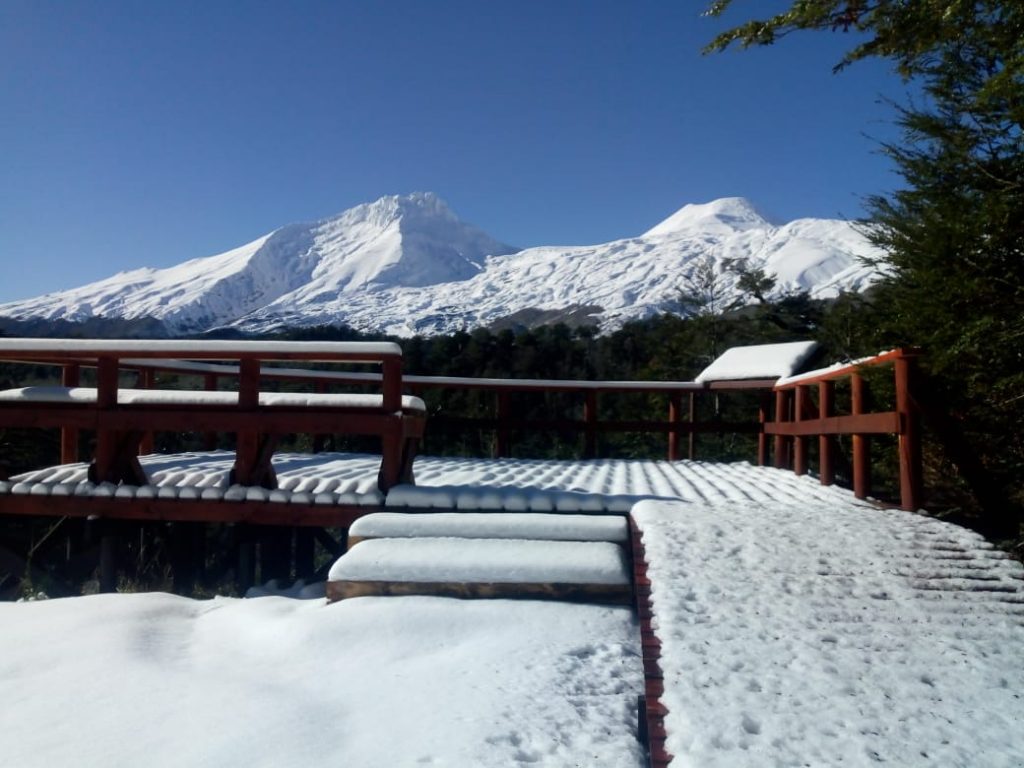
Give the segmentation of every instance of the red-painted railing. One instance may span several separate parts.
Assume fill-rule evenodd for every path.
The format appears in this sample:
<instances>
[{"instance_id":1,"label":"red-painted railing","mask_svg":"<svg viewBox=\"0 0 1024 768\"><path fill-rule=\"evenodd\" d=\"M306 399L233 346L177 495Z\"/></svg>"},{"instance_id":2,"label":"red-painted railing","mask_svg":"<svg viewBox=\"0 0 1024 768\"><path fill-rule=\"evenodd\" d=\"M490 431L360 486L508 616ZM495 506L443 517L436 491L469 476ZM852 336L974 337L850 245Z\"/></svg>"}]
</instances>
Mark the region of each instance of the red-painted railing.
<instances>
[{"instance_id":1,"label":"red-painted railing","mask_svg":"<svg viewBox=\"0 0 1024 768\"><path fill-rule=\"evenodd\" d=\"M774 436L774 466L789 468L801 476L809 471L809 439L818 438L818 473L822 484L829 485L835 481L836 437L851 436L852 487L857 498L868 498L871 487L871 472L869 442L872 435L895 435L898 441L900 492L901 508L917 510L923 502L920 417L914 394L916 373L915 352L899 349L857 363L816 372L778 383L774 388L775 400L774 417L764 422L763 439ZM894 396L893 410L868 412L865 370L889 365L893 368ZM843 381L849 383L849 414L836 414L836 384Z\"/></svg>"},{"instance_id":2,"label":"red-painted railing","mask_svg":"<svg viewBox=\"0 0 1024 768\"><path fill-rule=\"evenodd\" d=\"M433 390L490 392L494 397L492 415L485 417L431 417L430 432L442 429L473 429L494 431L493 456L503 457L511 455L513 431L557 431L581 433L584 457L597 457L599 435L614 432L666 434L667 456L669 460L697 457L696 436L708 433L742 433L758 435L757 461L805 474L810 470L809 439L817 438L818 474L822 484L832 484L836 478L837 437L851 437L851 482L856 497L865 498L871 494L870 438L874 435L895 435L899 442L900 505L907 510L922 506L922 479L919 417L914 398L915 372L913 352L897 350L854 363L778 382L773 379L703 382L603 381L490 379L406 375L401 378L402 386L418 395ZM138 387L153 386L155 372L202 376L206 390L219 389L221 379L240 377L239 367L192 362L131 358L125 355L119 366L138 371ZM322 392L340 386L381 386L382 374L264 367L258 373L260 379L304 382ZM667 419L618 420L601 417L601 397L610 393L629 393L662 396L667 402ZM730 422L698 419L698 398L711 394L716 397L738 392L758 393L757 420ZM524 419L513 409L512 394L530 393L568 393L576 403L571 412L557 419ZM864 371L882 366L893 367L895 402L889 411L868 411ZM839 414L836 402L836 384L845 381L849 384L848 406ZM65 363L65 385L77 383L79 360ZM74 439L69 429L65 440L68 456Z\"/></svg>"}]
</instances>

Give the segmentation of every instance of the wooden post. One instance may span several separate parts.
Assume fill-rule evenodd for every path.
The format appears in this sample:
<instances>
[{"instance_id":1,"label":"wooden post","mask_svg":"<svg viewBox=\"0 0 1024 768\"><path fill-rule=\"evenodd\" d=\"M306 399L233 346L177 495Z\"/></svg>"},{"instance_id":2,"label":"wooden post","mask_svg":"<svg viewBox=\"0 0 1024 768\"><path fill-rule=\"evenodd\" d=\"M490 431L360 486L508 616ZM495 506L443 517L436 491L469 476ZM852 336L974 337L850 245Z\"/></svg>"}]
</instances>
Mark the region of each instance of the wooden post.
<instances>
[{"instance_id":1,"label":"wooden post","mask_svg":"<svg viewBox=\"0 0 1024 768\"><path fill-rule=\"evenodd\" d=\"M79 432L78 428L61 427L61 463L65 464L79 462ZM62 367L62 385L66 387L78 387L80 383L80 365L76 363L70 363Z\"/></svg>"},{"instance_id":2,"label":"wooden post","mask_svg":"<svg viewBox=\"0 0 1024 768\"><path fill-rule=\"evenodd\" d=\"M215 374L209 373L204 375L204 389L209 392L216 391L218 387L218 378ZM204 450L209 451L214 451L217 447L217 434L214 432L208 432L204 434Z\"/></svg>"},{"instance_id":3,"label":"wooden post","mask_svg":"<svg viewBox=\"0 0 1024 768\"><path fill-rule=\"evenodd\" d=\"M789 453L785 435L776 434L774 438L774 466L781 469L789 467ZM789 393L787 390L777 389L775 395L775 423L781 423L789 421L788 407L789 403Z\"/></svg>"},{"instance_id":4,"label":"wooden post","mask_svg":"<svg viewBox=\"0 0 1024 768\"><path fill-rule=\"evenodd\" d=\"M496 406L497 410L496 416L498 421L494 453L496 458L504 458L510 455L511 420L510 395L508 391L500 390L497 394Z\"/></svg>"},{"instance_id":5,"label":"wooden post","mask_svg":"<svg viewBox=\"0 0 1024 768\"><path fill-rule=\"evenodd\" d=\"M383 390L383 409L390 412L400 411L402 406L402 362L400 357L391 357L384 360L382 364Z\"/></svg>"},{"instance_id":6,"label":"wooden post","mask_svg":"<svg viewBox=\"0 0 1024 768\"><path fill-rule=\"evenodd\" d=\"M584 458L591 459L597 457L597 392L593 390L586 391L584 407L585 435Z\"/></svg>"},{"instance_id":7,"label":"wooden post","mask_svg":"<svg viewBox=\"0 0 1024 768\"><path fill-rule=\"evenodd\" d=\"M921 507L922 499L922 464L919 417L913 398L913 391L915 367L913 358L909 357L903 353L895 360L894 365L896 396L896 407L899 418L900 432L898 438L900 474L901 506L904 510L913 511Z\"/></svg>"},{"instance_id":8,"label":"wooden post","mask_svg":"<svg viewBox=\"0 0 1024 768\"><path fill-rule=\"evenodd\" d=\"M808 441L806 435L795 435L794 439L793 462L793 471L798 475L806 475L808 470L808 458L807 453ZM798 422L803 421L807 406L808 392L808 385L797 385L795 392L794 421Z\"/></svg>"},{"instance_id":9,"label":"wooden post","mask_svg":"<svg viewBox=\"0 0 1024 768\"><path fill-rule=\"evenodd\" d=\"M690 431L688 435L688 459L692 461L696 459L696 410L697 392L691 391L689 394L689 407L688 418L690 427Z\"/></svg>"},{"instance_id":10,"label":"wooden post","mask_svg":"<svg viewBox=\"0 0 1024 768\"><path fill-rule=\"evenodd\" d=\"M152 369L140 369L138 372L138 387L145 389L153 389L155 385L155 371ZM155 436L153 431L149 430L144 433L138 449L138 454L150 454L154 452L155 440Z\"/></svg>"},{"instance_id":11,"label":"wooden post","mask_svg":"<svg viewBox=\"0 0 1024 768\"><path fill-rule=\"evenodd\" d=\"M115 464L118 451L119 433L102 427L97 430L95 452L89 478L94 482L118 482L115 476ZM116 407L119 370L119 360L115 357L104 356L97 359L97 408L102 411Z\"/></svg>"},{"instance_id":12,"label":"wooden post","mask_svg":"<svg viewBox=\"0 0 1024 768\"><path fill-rule=\"evenodd\" d=\"M766 391L762 391L759 399L758 418L760 429L758 436L758 451L757 458L758 466L766 466L768 463L768 455L769 447L768 436L765 431L765 424L767 424L770 407L770 394Z\"/></svg>"},{"instance_id":13,"label":"wooden post","mask_svg":"<svg viewBox=\"0 0 1024 768\"><path fill-rule=\"evenodd\" d=\"M870 467L869 436L861 434L853 434L852 439L853 484L855 497L861 499L867 498L870 492ZM855 415L864 414L866 406L866 384L862 376L854 372L851 376L851 413Z\"/></svg>"},{"instance_id":14,"label":"wooden post","mask_svg":"<svg viewBox=\"0 0 1024 768\"><path fill-rule=\"evenodd\" d=\"M680 421L682 403L681 392L671 392L669 398L669 415L670 429L668 437L668 461L678 461L680 457L679 445L680 441L680 434L677 426Z\"/></svg>"},{"instance_id":15,"label":"wooden post","mask_svg":"<svg viewBox=\"0 0 1024 768\"><path fill-rule=\"evenodd\" d=\"M819 467L820 481L822 485L832 485L835 479L834 460L835 440L832 435L819 434ZM819 382L819 419L825 419L835 415L834 401L835 385L833 381L826 380Z\"/></svg>"},{"instance_id":16,"label":"wooden post","mask_svg":"<svg viewBox=\"0 0 1024 768\"><path fill-rule=\"evenodd\" d=\"M259 432L255 429L248 429L237 432L236 453L232 482L241 485L258 485L256 476L259 450ZM260 369L259 359L245 358L240 361L239 378L238 405L240 410L254 411L258 408Z\"/></svg>"}]
</instances>

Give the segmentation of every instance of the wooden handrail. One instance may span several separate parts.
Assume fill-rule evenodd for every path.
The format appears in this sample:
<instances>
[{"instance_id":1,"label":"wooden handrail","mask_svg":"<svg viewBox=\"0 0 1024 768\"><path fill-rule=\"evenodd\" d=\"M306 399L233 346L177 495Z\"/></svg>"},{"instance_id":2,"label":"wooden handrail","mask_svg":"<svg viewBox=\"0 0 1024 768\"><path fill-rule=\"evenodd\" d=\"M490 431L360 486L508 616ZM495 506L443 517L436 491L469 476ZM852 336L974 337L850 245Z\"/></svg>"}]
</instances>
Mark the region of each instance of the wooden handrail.
<instances>
[{"instance_id":1,"label":"wooden handrail","mask_svg":"<svg viewBox=\"0 0 1024 768\"><path fill-rule=\"evenodd\" d=\"M774 418L765 422L764 432L775 436L776 466L788 466L788 451L792 448L794 455L794 470L800 475L807 471L806 440L815 435L819 440L819 474L822 484L831 485L835 479L833 457L835 436L846 435L852 437L852 482L855 495L860 499L870 496L871 475L869 441L871 435L893 434L898 440L901 508L917 510L922 504L922 477L919 414L913 395L916 351L896 349L859 361L792 377L778 382L775 387L776 405ZM894 410L868 412L867 407L867 385L863 375L864 369L888 365L893 367L895 394ZM846 379L850 382L850 415L835 416L835 382ZM813 416L811 400L813 390L818 392L817 416Z\"/></svg>"},{"instance_id":2,"label":"wooden handrail","mask_svg":"<svg viewBox=\"0 0 1024 768\"><path fill-rule=\"evenodd\" d=\"M377 435L382 441L381 489L411 478L411 457L415 442L422 436L423 414L403 410L401 350L397 344L369 342L127 341L41 339L0 339L0 361L62 365L62 386L72 388L79 386L81 367L96 368L95 394L66 392L61 403L22 392L0 404L0 426L60 426L62 462L77 461L78 429L93 429L96 433L96 447L89 473L96 481L144 483L146 478L138 462L140 446L150 444L153 431L194 429L231 432L236 435L235 483L275 487L271 456L280 433L325 431L330 424L340 432ZM260 380L268 369L261 363L280 360L307 362L376 363L383 372L372 382L381 388L380 400L373 404L356 400L319 399L312 403L261 403ZM224 403L222 398L191 398L184 393L170 397L142 398L134 391L126 404L119 403L120 373L126 366L139 371L142 385L152 382L154 372L165 367L180 373L203 374L208 389L216 389L217 379L227 371L238 380L237 401ZM192 360L232 360L237 366L213 366L206 363L181 362L180 357Z\"/></svg>"},{"instance_id":3,"label":"wooden handrail","mask_svg":"<svg viewBox=\"0 0 1024 768\"><path fill-rule=\"evenodd\" d=\"M82 367L97 367L98 401L108 407L116 402L118 368L133 369L150 378L154 371L204 376L206 389L216 389L221 378L238 379L240 408L255 408L259 379L300 381L314 384L319 392L332 383L381 387L384 410L400 410L403 387L419 392L430 389L487 391L495 395L493 418L441 418L440 422L495 430L495 455L510 456L512 428L577 430L584 435L584 456L595 456L598 435L618 430L667 434L668 459L682 459L681 435L689 435L688 457L695 458L694 436L706 431L758 433L758 463L766 464L772 451L775 465L804 474L809 470L808 438L818 437L819 478L824 485L834 483L835 436L852 436L852 485L859 499L870 494L870 436L892 434L899 439L901 507L918 509L922 496L920 432L914 395L914 351L896 349L862 360L780 380L769 379L701 382L667 381L599 381L540 379L528 380L410 375L402 375L400 347L389 343L337 342L270 342L184 341L108 342L89 340L0 340L0 359L63 365L65 386L77 385ZM734 423L696 421L696 399L701 392L762 392L757 421ZM509 398L512 393L574 393L582 404L582 419L526 420L514 417ZM607 393L660 394L668 399L667 421L600 419L600 395ZM867 412L864 369L892 365L896 392L894 410ZM381 373L315 370L261 365L268 361L337 362L374 362L381 365ZM835 414L835 383L842 380L851 382L850 415ZM74 430L83 425L69 420L62 443L62 456L66 458L77 440ZM250 437L245 438L244 453L255 456L260 450ZM688 420L683 420L682 394L689 396ZM227 360L238 362L233 366L209 362Z\"/></svg>"}]
</instances>

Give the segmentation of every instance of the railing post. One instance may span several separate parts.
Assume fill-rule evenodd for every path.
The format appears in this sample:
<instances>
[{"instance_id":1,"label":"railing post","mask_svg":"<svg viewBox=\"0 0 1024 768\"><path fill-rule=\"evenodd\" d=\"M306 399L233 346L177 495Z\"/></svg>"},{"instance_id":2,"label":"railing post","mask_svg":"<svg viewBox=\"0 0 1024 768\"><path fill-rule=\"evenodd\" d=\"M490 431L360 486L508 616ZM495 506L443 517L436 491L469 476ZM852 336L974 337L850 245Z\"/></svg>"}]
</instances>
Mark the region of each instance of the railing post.
<instances>
[{"instance_id":1,"label":"railing post","mask_svg":"<svg viewBox=\"0 0 1024 768\"><path fill-rule=\"evenodd\" d=\"M692 461L696 459L696 423L697 399L698 393L692 390L689 394L689 407L688 418L690 430L688 436L688 459Z\"/></svg>"},{"instance_id":2,"label":"railing post","mask_svg":"<svg viewBox=\"0 0 1024 768\"><path fill-rule=\"evenodd\" d=\"M61 427L61 463L65 464L79 462L79 429L70 427ZM77 362L63 365L62 372L62 385L66 387L78 387L80 383L80 366Z\"/></svg>"},{"instance_id":3,"label":"railing post","mask_svg":"<svg viewBox=\"0 0 1024 768\"><path fill-rule=\"evenodd\" d=\"M145 389L153 389L155 385L155 370L146 368L138 370L138 387ZM139 445L139 454L150 454L154 452L155 436L153 431L149 430L144 433Z\"/></svg>"},{"instance_id":4,"label":"railing post","mask_svg":"<svg viewBox=\"0 0 1024 768\"><path fill-rule=\"evenodd\" d=\"M585 437L584 458L590 459L596 458L597 452L597 392L589 389L586 393L584 407Z\"/></svg>"},{"instance_id":5,"label":"railing post","mask_svg":"<svg viewBox=\"0 0 1024 768\"><path fill-rule=\"evenodd\" d=\"M922 505L922 463L919 418L913 395L915 366L913 358L901 354L894 362L896 401L900 432L898 437L900 476L901 506L904 510L915 511Z\"/></svg>"},{"instance_id":6,"label":"railing post","mask_svg":"<svg viewBox=\"0 0 1024 768\"><path fill-rule=\"evenodd\" d=\"M669 414L670 430L668 436L668 461L679 461L679 452L680 434L678 430L678 425L680 421L682 405L681 392L671 392L669 396Z\"/></svg>"},{"instance_id":7,"label":"railing post","mask_svg":"<svg viewBox=\"0 0 1024 768\"><path fill-rule=\"evenodd\" d=\"M238 430L236 437L236 455L233 473L233 482L242 485L256 485L257 465L259 450L259 432L255 429ZM260 377L260 360L246 357L240 360L239 373L238 408L242 411L254 411L258 408Z\"/></svg>"},{"instance_id":8,"label":"railing post","mask_svg":"<svg viewBox=\"0 0 1024 768\"><path fill-rule=\"evenodd\" d=\"M774 438L774 467L782 469L789 468L789 454L786 436L777 433ZM777 389L775 400L775 423L780 424L790 420L788 411L789 401L789 391L782 389Z\"/></svg>"},{"instance_id":9,"label":"railing post","mask_svg":"<svg viewBox=\"0 0 1024 768\"><path fill-rule=\"evenodd\" d=\"M112 481L116 482L114 466L117 454L118 433L105 426L101 415L96 434L96 445L92 469L92 480L97 483ZM119 371L119 361L117 357L104 356L97 359L97 407L100 412L116 407Z\"/></svg>"},{"instance_id":10,"label":"railing post","mask_svg":"<svg viewBox=\"0 0 1024 768\"><path fill-rule=\"evenodd\" d=\"M867 498L870 492L870 467L869 436L862 434L852 434L852 445L853 485L855 497L861 499ZM858 373L852 373L851 378L851 414L856 415L864 414L866 406L866 384L862 376Z\"/></svg>"},{"instance_id":11,"label":"railing post","mask_svg":"<svg viewBox=\"0 0 1024 768\"><path fill-rule=\"evenodd\" d=\"M808 468L807 445L808 441L806 435L794 435L793 470L797 475L807 475ZM808 385L797 385L795 393L794 416L794 422L800 422L804 420L805 411L807 407Z\"/></svg>"},{"instance_id":12,"label":"railing post","mask_svg":"<svg viewBox=\"0 0 1024 768\"><path fill-rule=\"evenodd\" d=\"M496 404L497 412L497 424L495 448L496 458L504 458L510 456L510 437L511 433L510 426L510 395L508 391L498 390Z\"/></svg>"},{"instance_id":13,"label":"railing post","mask_svg":"<svg viewBox=\"0 0 1024 768\"><path fill-rule=\"evenodd\" d=\"M768 436L765 431L765 424L767 423L771 404L770 393L766 391L762 391L759 398L758 419L760 430L758 434L758 447L757 460L758 466L766 466L768 463L768 457L769 447Z\"/></svg>"},{"instance_id":14,"label":"railing post","mask_svg":"<svg viewBox=\"0 0 1024 768\"><path fill-rule=\"evenodd\" d=\"M402 406L402 362L400 357L388 357L382 361L383 395L383 409L390 412L400 411Z\"/></svg>"},{"instance_id":15,"label":"railing post","mask_svg":"<svg viewBox=\"0 0 1024 768\"><path fill-rule=\"evenodd\" d=\"M832 485L835 480L834 460L835 440L832 435L821 433L819 437L819 469L820 481L822 485ZM835 381L825 380L820 382L818 386L819 394L819 419L825 420L835 415L834 401L835 397Z\"/></svg>"},{"instance_id":16,"label":"railing post","mask_svg":"<svg viewBox=\"0 0 1024 768\"><path fill-rule=\"evenodd\" d=\"M209 373L204 375L204 390L208 392L216 391L218 387L218 377L214 373ZM204 434L204 450L209 451L215 450L217 446L217 434L214 432L208 432Z\"/></svg>"}]
</instances>

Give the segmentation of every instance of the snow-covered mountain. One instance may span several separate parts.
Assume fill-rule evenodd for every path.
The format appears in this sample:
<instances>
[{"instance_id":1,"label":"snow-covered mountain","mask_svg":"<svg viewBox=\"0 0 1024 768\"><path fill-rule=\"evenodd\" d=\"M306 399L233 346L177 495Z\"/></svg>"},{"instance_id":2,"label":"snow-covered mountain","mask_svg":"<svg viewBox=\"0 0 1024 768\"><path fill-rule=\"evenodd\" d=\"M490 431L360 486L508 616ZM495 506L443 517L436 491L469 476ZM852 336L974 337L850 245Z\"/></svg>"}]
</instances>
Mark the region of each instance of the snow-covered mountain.
<instances>
[{"instance_id":1,"label":"snow-covered mountain","mask_svg":"<svg viewBox=\"0 0 1024 768\"><path fill-rule=\"evenodd\" d=\"M727 286L736 280L724 267L729 259L743 259L777 276L777 291L801 289L826 298L842 290L861 290L871 280L870 270L857 257L879 255L847 221L802 219L776 227L743 198L725 198L701 205L688 205L640 236L593 246L545 246L516 251L462 221L432 193L388 196L315 223L286 226L234 250L167 268L131 270L83 287L0 305L0 316L22 320L157 319L173 334L228 327L255 332L285 325L347 324L358 329L406 336L484 326L516 314L559 315L569 312L591 316L604 330L677 307L679 291L696 267L709 259Z\"/></svg>"}]
</instances>

